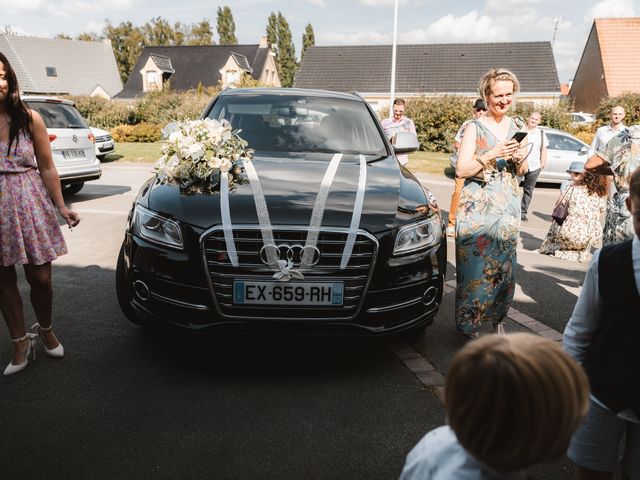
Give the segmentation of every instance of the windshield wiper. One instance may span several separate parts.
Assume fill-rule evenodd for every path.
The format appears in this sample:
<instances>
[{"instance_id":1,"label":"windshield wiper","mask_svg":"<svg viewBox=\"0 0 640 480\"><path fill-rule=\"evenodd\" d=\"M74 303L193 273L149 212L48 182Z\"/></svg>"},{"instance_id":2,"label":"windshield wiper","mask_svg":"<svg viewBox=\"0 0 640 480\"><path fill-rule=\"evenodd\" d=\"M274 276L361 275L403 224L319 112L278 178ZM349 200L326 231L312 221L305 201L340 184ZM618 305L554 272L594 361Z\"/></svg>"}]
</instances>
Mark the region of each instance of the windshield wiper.
<instances>
[{"instance_id":1,"label":"windshield wiper","mask_svg":"<svg viewBox=\"0 0 640 480\"><path fill-rule=\"evenodd\" d=\"M87 128L83 125L77 124L70 124L66 126L66 128L75 129L80 129Z\"/></svg>"}]
</instances>

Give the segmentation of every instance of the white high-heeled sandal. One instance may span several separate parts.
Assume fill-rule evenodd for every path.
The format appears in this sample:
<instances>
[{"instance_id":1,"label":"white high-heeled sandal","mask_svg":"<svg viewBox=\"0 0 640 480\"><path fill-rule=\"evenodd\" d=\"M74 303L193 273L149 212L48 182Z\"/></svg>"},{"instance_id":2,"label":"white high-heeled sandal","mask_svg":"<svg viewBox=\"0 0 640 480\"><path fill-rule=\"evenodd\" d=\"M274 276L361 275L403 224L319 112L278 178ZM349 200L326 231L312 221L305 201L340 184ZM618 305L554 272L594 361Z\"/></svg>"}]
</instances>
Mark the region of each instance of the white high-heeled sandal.
<instances>
[{"instance_id":1,"label":"white high-heeled sandal","mask_svg":"<svg viewBox=\"0 0 640 480\"><path fill-rule=\"evenodd\" d=\"M58 346L52 349L48 349L44 341L42 341L46 354L51 357L60 358L64 357L64 349L62 345L58 339ZM35 324L31 326L31 330L34 330L34 335L40 336L40 331L44 332L52 330L52 324L48 327L42 327L39 323L35 323Z\"/></svg>"},{"instance_id":2,"label":"white high-heeled sandal","mask_svg":"<svg viewBox=\"0 0 640 480\"><path fill-rule=\"evenodd\" d=\"M10 340L14 343L18 343L28 339L28 344L24 362L17 365L11 361L4 371L2 375L8 376L19 372L26 368L29 359L29 355L32 355L32 359L35 359L35 343L38 336L32 333L27 333L22 337L15 339Z\"/></svg>"}]
</instances>

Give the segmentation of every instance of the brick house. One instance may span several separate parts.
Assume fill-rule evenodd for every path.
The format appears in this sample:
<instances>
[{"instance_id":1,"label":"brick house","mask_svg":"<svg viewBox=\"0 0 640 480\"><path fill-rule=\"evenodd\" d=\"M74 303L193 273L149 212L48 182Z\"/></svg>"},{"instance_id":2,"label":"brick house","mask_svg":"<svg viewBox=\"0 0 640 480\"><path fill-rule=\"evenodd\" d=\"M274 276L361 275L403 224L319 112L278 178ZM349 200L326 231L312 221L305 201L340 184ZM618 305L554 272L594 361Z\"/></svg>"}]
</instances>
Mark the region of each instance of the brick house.
<instances>
[{"instance_id":1,"label":"brick house","mask_svg":"<svg viewBox=\"0 0 640 480\"><path fill-rule=\"evenodd\" d=\"M265 85L278 87L281 85L274 58L264 36L259 44L247 45L168 46L145 46L129 76L122 91L117 97L122 99L142 97L149 92L165 89L169 81L171 91L184 91L196 88L200 85L204 87L221 85L222 87L231 86L245 73Z\"/></svg>"},{"instance_id":2,"label":"brick house","mask_svg":"<svg viewBox=\"0 0 640 480\"><path fill-rule=\"evenodd\" d=\"M619 96L624 93L640 93L640 16L630 18L599 18L594 21L572 84L569 96L573 103L576 111L593 112L603 98Z\"/></svg>"},{"instance_id":3,"label":"brick house","mask_svg":"<svg viewBox=\"0 0 640 480\"><path fill-rule=\"evenodd\" d=\"M458 95L476 99L479 79L489 68L498 67L507 68L516 74L521 84L521 90L517 101L541 104L555 104L561 99L561 92L557 71L550 42L511 42L505 43L433 44L397 45L395 96L404 98L441 95ZM388 45L370 46L314 46L307 50L294 82L294 86L304 88L314 88L347 92L356 91L377 110L388 108L390 87L392 47Z\"/></svg>"}]
</instances>

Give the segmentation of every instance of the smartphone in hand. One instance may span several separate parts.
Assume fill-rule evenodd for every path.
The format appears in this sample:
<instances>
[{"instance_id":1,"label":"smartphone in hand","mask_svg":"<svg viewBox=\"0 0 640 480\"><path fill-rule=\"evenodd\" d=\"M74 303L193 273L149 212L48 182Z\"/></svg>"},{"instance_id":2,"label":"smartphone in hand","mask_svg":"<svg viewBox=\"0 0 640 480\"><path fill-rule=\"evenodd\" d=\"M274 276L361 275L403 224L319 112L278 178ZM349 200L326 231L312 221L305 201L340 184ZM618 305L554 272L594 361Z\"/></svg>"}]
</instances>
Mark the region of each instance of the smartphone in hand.
<instances>
[{"instance_id":1,"label":"smartphone in hand","mask_svg":"<svg viewBox=\"0 0 640 480\"><path fill-rule=\"evenodd\" d=\"M510 140L515 140L519 143L521 143L528 134L528 132L525 132L519 131L514 133Z\"/></svg>"}]
</instances>

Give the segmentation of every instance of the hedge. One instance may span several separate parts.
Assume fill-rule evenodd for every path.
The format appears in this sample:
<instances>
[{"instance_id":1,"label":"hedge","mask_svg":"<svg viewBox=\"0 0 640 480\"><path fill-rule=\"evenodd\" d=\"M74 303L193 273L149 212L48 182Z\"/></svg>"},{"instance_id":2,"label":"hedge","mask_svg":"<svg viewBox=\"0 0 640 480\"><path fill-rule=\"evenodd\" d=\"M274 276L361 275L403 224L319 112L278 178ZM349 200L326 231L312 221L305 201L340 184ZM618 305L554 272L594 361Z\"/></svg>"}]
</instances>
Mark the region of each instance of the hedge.
<instances>
[{"instance_id":1,"label":"hedge","mask_svg":"<svg viewBox=\"0 0 640 480\"><path fill-rule=\"evenodd\" d=\"M117 142L155 142L160 140L162 136L161 131L163 125L143 122L136 125L119 125L111 129L110 129L113 139Z\"/></svg>"},{"instance_id":2,"label":"hedge","mask_svg":"<svg viewBox=\"0 0 640 480\"><path fill-rule=\"evenodd\" d=\"M211 100L219 92L220 88L200 88L181 93L167 91L151 93L142 98L129 102L111 101L98 97L71 97L90 125L111 130L116 141L130 141L147 142L160 140L161 128L170 121L198 118ZM462 123L472 116L472 103L474 98L450 95L435 97L423 97L407 99L405 114L415 122L421 150L437 152L451 152L455 135ZM616 105L622 105L626 109L625 125L640 124L640 94L626 94L620 97L604 99L596 111L597 121L591 125L574 127L570 120L570 105L564 102L551 106L517 102L512 115L526 119L534 109L541 112L543 118L542 125L570 132L587 143L591 142L597 127L608 122L611 108ZM388 112L379 112L383 116Z\"/></svg>"}]
</instances>

